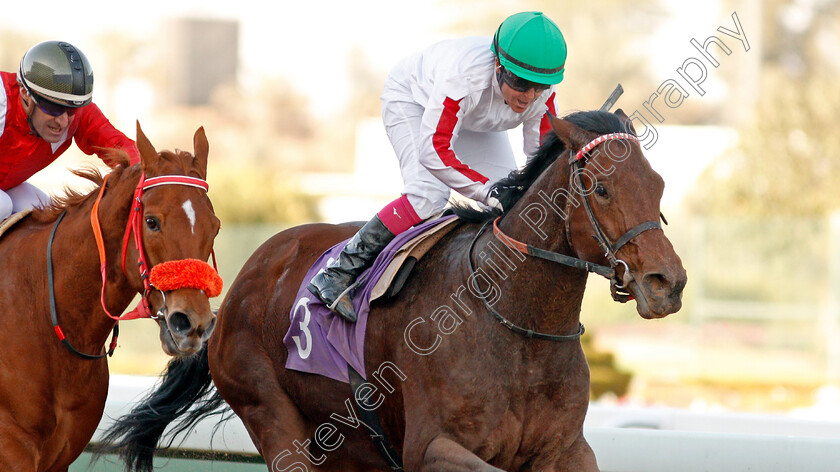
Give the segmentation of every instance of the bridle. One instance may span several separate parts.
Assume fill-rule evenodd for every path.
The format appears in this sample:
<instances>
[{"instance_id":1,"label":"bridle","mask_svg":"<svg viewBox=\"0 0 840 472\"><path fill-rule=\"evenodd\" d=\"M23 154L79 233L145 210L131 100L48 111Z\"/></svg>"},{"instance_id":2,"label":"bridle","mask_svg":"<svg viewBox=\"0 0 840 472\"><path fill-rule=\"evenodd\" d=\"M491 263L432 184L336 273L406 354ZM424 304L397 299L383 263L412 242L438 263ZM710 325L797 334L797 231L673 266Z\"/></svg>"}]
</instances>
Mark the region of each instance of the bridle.
<instances>
[{"instance_id":1,"label":"bridle","mask_svg":"<svg viewBox=\"0 0 840 472\"><path fill-rule=\"evenodd\" d=\"M141 174L140 180L136 188L132 201L133 205L126 228L123 240L121 261L123 274L127 275L125 263L127 255L129 238L134 235L135 248L138 253L137 265L144 287L141 302L136 309L122 316L112 316L105 306L104 297L104 289L106 277L106 265L104 245L101 239L101 230L97 231L98 221L98 199L91 216L91 220L99 251L103 284L100 298L103 309L109 317L118 321L140 318L149 318L156 319L164 314L165 304L165 298L160 310L152 316L149 298L152 291L159 289L162 295L164 290L173 290L180 287L165 288L156 286L154 282L156 270L162 266L186 263L183 261L195 261L187 263L196 266L207 265L206 262L189 259L178 261L168 261L153 267L150 273L142 241L142 229L143 217L142 198L145 190L164 185L183 185L203 189L206 193L209 189L207 182L199 178L180 175L165 175L146 179L145 174ZM206 280L204 286L194 286L208 291L208 296L214 296L219 294L209 295L216 290L208 289L213 284L214 280ZM213 272L218 277L214 250L210 249L213 262Z\"/></svg>"},{"instance_id":2,"label":"bridle","mask_svg":"<svg viewBox=\"0 0 840 472\"><path fill-rule=\"evenodd\" d=\"M593 231L593 237L603 252L610 265L604 266L571 256L538 248L514 239L504 233L498 226L499 216L493 222L493 232L495 237L506 246L523 254L554 262L600 275L610 280L612 297L616 301L624 303L633 298L628 289L628 285L635 280L626 262L618 258L616 254L623 246L642 233L654 229L661 229L660 221L649 221L641 223L627 231L613 243L606 235L598 222L588 198L583 192L585 188L582 175L588 153L602 143L613 140L623 140L638 143L638 137L627 133L613 133L599 136L591 141L574 154L570 155L569 163L581 194L587 216ZM515 332L526 337L556 341L578 340L585 330L583 324L579 325L578 333L567 335L549 335L518 327L496 311L486 300L482 299L490 312L502 325ZM570 229L572 196L566 202L566 220L565 227L567 242L574 253ZM471 258L472 249L478 238L487 227L486 223L475 236L468 252L469 267L472 275L475 273ZM623 266L623 281L618 280L616 267Z\"/></svg>"},{"instance_id":3,"label":"bridle","mask_svg":"<svg viewBox=\"0 0 840 472\"><path fill-rule=\"evenodd\" d=\"M630 229L617 239L615 243L611 242L604 232L596 218L589 200L584 192L583 171L588 154L597 146L607 141L618 140L639 143L638 138L632 134L624 133L612 133L597 137L583 147L569 159L573 175L577 178L577 183L583 202L587 217L594 232L593 236L610 264L608 274L598 274L610 279L612 299L621 303L625 303L633 297L627 290L628 286L634 279L627 263L617 257L616 253L625 245L643 232L654 229L661 229L661 224L657 219L641 223ZM574 251L571 235L571 197L566 202L566 232L568 245ZM615 268L620 265L624 267L623 278L620 284Z\"/></svg>"},{"instance_id":4,"label":"bridle","mask_svg":"<svg viewBox=\"0 0 840 472\"><path fill-rule=\"evenodd\" d=\"M96 359L112 355L116 347L119 330L118 321L145 318L157 319L165 314L166 302L164 292L181 288L195 288L204 290L208 297L217 296L221 290L221 282L216 265L215 252L211 249L213 268L203 261L195 259L188 259L169 261L156 265L149 271L142 240L142 225L143 215L142 198L145 190L164 185L181 185L195 187L208 191L209 186L205 180L194 177L179 175L165 175L146 179L142 172L139 181L135 189L122 247L122 271L127 276L125 262L130 236L134 236L135 247L138 253L138 268L143 287L140 302L136 308L130 312L120 316L112 315L105 305L105 294L107 262L104 241L99 220L99 206L105 191L107 181L111 174L106 175L92 209L90 219L99 255L102 286L100 293L100 303L107 316L116 321L108 351L104 354L92 355L80 352L69 343L58 321L54 290L52 258L52 245L57 227L65 215L66 211L58 217L51 232L47 247L47 263L51 318L55 332L59 339L71 352L85 359ZM163 304L154 316L151 312L150 293L157 289L163 297ZM201 274L190 279L173 277L169 274L184 272L184 268L188 273Z\"/></svg>"}]
</instances>

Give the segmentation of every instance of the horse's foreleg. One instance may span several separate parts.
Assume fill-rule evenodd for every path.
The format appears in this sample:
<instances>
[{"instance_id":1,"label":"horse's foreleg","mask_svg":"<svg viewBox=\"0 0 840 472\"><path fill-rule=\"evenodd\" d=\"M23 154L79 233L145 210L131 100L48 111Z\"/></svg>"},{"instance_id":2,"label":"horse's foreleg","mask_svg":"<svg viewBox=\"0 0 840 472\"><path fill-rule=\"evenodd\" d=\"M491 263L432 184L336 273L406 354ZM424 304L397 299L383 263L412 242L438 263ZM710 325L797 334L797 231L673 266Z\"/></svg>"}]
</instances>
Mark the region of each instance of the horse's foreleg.
<instances>
[{"instance_id":1,"label":"horse's foreleg","mask_svg":"<svg viewBox=\"0 0 840 472\"><path fill-rule=\"evenodd\" d=\"M213 373L214 380L219 391L243 422L252 440L265 461L269 471L275 472L286 471L312 472L319 469L296 452L295 441L303 441L310 436L304 419L295 405L275 379L277 375L270 366L263 363L263 358L254 356L248 369L226 370L216 369Z\"/></svg>"},{"instance_id":2,"label":"horse's foreleg","mask_svg":"<svg viewBox=\"0 0 840 472\"><path fill-rule=\"evenodd\" d=\"M287 470L311 471L318 470L305 457L298 455L293 445L295 440L300 441L308 437L303 420L283 392L278 392L277 397L273 402L263 405L250 405L234 409L243 421L253 441L265 461L269 471L276 472Z\"/></svg>"},{"instance_id":3,"label":"horse's foreleg","mask_svg":"<svg viewBox=\"0 0 840 472\"><path fill-rule=\"evenodd\" d=\"M37 471L39 451L36 446L29 440L19 432L13 433L8 431L8 428L0 426L0 470L5 471Z\"/></svg>"},{"instance_id":4,"label":"horse's foreleg","mask_svg":"<svg viewBox=\"0 0 840 472\"><path fill-rule=\"evenodd\" d=\"M218 391L243 422L254 444L265 461L269 472L313 472L326 470L319 463L318 457L314 458L307 456L304 445L312 435L312 431L298 408L277 379L286 374L284 370L277 371L274 361L259 351L255 353L250 349L237 349L236 346L248 346L252 342L247 336L236 333L239 337L228 334L225 344L213 344L212 338L208 351L211 373Z\"/></svg>"},{"instance_id":5,"label":"horse's foreleg","mask_svg":"<svg viewBox=\"0 0 840 472\"><path fill-rule=\"evenodd\" d=\"M549 468L548 471L553 472L600 472L597 463L595 455L589 444L588 444L582 434L577 439L562 456L561 460L555 463L554 467Z\"/></svg>"},{"instance_id":6,"label":"horse's foreleg","mask_svg":"<svg viewBox=\"0 0 840 472\"><path fill-rule=\"evenodd\" d=\"M437 437L428 444L421 464L419 470L423 472L505 472L488 464L456 442L446 437Z\"/></svg>"}]
</instances>

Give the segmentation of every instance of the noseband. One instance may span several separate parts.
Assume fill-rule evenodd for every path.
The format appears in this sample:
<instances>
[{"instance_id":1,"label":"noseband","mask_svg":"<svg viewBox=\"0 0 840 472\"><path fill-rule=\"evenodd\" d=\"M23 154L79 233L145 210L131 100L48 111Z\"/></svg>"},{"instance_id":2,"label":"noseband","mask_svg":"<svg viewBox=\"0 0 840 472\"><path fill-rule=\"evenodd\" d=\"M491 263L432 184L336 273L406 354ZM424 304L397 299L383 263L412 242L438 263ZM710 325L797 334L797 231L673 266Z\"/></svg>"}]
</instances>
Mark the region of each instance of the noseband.
<instances>
[{"instance_id":1,"label":"noseband","mask_svg":"<svg viewBox=\"0 0 840 472\"><path fill-rule=\"evenodd\" d=\"M625 133L613 133L600 136L591 141L576 153L570 157L569 161L581 192L587 216L593 231L593 236L609 263L609 267L597 264L578 258L538 248L516 240L503 233L497 224L500 217L493 220L493 231L496 238L510 248L527 255L558 263L600 275L611 281L611 294L614 300L623 303L633 298L627 289L627 285L634 280L628 264L615 255L625 245L643 232L654 229L661 229L660 221L647 221L633 227L612 243L606 235L597 220L588 198L583 192L584 186L582 172L588 153L598 145L611 140L624 140L639 143L637 136ZM485 301L485 305L496 319L507 328L523 336L556 341L562 341L580 338L585 328L580 323L579 332L571 335L552 335L539 333L516 326L496 311ZM572 198L568 197L566 204L566 233L569 246L573 249L570 228L571 204ZM620 265L624 267L623 284L618 280L616 269ZM468 256L471 272L473 272L472 257ZM484 230L485 226L476 235L473 244Z\"/></svg>"},{"instance_id":2,"label":"noseband","mask_svg":"<svg viewBox=\"0 0 840 472\"><path fill-rule=\"evenodd\" d=\"M143 172L134 193L131 210L125 232L122 249L122 269L126 276L125 264L128 242L133 233L138 256L138 268L144 287L141 300L135 309L121 316L112 315L105 305L106 267L106 253L99 218L99 205L104 194L109 173L104 178L97 198L92 208L90 220L99 254L102 283L100 302L105 313L111 318L117 321L141 318L151 318L156 319L165 313L165 298L164 292L184 288L195 288L203 290L209 298L216 296L221 292L222 282L216 267L215 253L211 250L214 266L196 259L187 259L164 262L155 266L149 272L142 241L142 197L145 190L162 185L182 185L195 187L207 191L210 187L204 179L179 175L166 175L146 179ZM119 330L117 323L114 327L111 341L107 354L93 355L80 352L70 344L60 326L57 315L54 290L52 259L52 243L58 226L67 212L63 212L57 219L53 227L47 246L48 278L51 318L56 334L61 342L73 353L85 359L99 359L106 355L111 356L116 348ZM164 298L164 302L157 314L152 315L149 297L153 290L159 290Z\"/></svg>"}]
</instances>

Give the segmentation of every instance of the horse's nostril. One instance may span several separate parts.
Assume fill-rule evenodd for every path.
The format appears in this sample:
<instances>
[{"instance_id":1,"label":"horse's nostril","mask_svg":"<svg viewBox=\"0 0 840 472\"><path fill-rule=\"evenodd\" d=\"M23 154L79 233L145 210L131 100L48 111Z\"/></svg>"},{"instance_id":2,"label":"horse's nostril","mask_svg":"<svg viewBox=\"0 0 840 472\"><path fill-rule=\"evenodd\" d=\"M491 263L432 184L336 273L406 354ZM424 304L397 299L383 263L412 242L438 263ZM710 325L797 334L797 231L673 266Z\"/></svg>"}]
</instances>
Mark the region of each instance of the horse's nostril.
<instances>
[{"instance_id":1,"label":"horse's nostril","mask_svg":"<svg viewBox=\"0 0 840 472\"><path fill-rule=\"evenodd\" d=\"M173 333L182 334L189 332L192 328L192 326L188 316L182 312L173 312L168 318L167 323L170 329Z\"/></svg>"},{"instance_id":2,"label":"horse's nostril","mask_svg":"<svg viewBox=\"0 0 840 472\"><path fill-rule=\"evenodd\" d=\"M643 277L643 281L654 296L664 298L677 298L681 297L684 288L686 284L685 272L668 275L660 273L650 272Z\"/></svg>"},{"instance_id":3,"label":"horse's nostril","mask_svg":"<svg viewBox=\"0 0 840 472\"><path fill-rule=\"evenodd\" d=\"M646 273L643 278L644 282L655 296L664 297L668 296L672 285L665 275L658 273Z\"/></svg>"}]
</instances>

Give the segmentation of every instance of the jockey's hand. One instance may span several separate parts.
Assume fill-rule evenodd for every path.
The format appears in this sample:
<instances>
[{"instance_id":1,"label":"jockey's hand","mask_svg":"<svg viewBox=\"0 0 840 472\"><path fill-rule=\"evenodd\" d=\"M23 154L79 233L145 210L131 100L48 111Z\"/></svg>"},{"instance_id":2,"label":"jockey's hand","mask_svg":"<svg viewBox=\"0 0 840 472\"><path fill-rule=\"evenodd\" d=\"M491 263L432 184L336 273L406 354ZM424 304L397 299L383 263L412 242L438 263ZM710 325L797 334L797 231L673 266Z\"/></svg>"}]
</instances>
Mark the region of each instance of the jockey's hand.
<instances>
[{"instance_id":1,"label":"jockey's hand","mask_svg":"<svg viewBox=\"0 0 840 472\"><path fill-rule=\"evenodd\" d=\"M503 207L500 201L496 198L497 192L493 187L494 184L489 181L484 184L483 193L479 195L483 195L483 198L480 197L476 199L486 206L502 212L504 211Z\"/></svg>"},{"instance_id":2,"label":"jockey's hand","mask_svg":"<svg viewBox=\"0 0 840 472\"><path fill-rule=\"evenodd\" d=\"M501 212L504 212L504 209L500 201L495 197L489 196L491 197L488 197L485 203L488 206Z\"/></svg>"}]
</instances>

